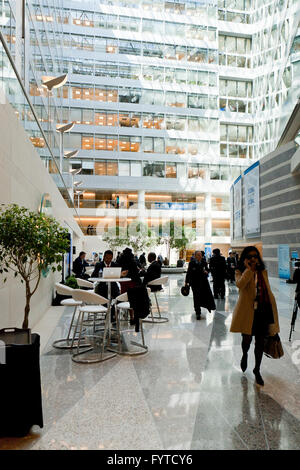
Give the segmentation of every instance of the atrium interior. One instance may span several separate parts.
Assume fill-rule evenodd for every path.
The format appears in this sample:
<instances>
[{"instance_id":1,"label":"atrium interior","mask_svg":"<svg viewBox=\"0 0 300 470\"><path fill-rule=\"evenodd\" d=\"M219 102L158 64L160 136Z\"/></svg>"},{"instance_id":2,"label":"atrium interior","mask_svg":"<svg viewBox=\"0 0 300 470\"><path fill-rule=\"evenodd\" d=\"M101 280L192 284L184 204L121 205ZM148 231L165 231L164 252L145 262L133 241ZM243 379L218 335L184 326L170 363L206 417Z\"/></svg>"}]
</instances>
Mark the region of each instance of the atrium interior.
<instances>
[{"instance_id":1,"label":"atrium interior","mask_svg":"<svg viewBox=\"0 0 300 470\"><path fill-rule=\"evenodd\" d=\"M44 418L43 430L36 425L23 437L0 435L0 449L129 450L243 450L299 449L300 325L296 322L291 342L290 322L295 304L295 285L291 284L300 250L300 0L0 0L0 205L7 207L13 204L55 219L68 235L68 252L62 256L61 272L53 272L38 253L39 284L31 300L29 328L40 337L41 392ZM137 256L151 251L165 259L161 275L169 277L162 291L150 296L153 310L167 318L166 324L146 321L142 333L130 328L122 334L126 352L96 363L80 364L74 360L72 348L58 349L53 344L70 334L75 312L70 303L54 305L58 297L57 283L65 284L74 274L73 262L84 251L93 281L94 261L111 248L114 257L129 245ZM265 262L278 309L283 358L276 360L264 357L262 371L266 386L259 388L254 380L252 362L244 375L240 369L240 338L229 331L233 312L239 296L238 287L227 279L225 293L212 312L203 307L201 321L196 320L192 295L182 297L185 274L196 250L202 250L208 260L217 247L226 259L232 249L239 257L245 247L254 245ZM3 329L22 327L25 290L18 277L8 273L0 251L0 378L3 365L1 351ZM102 331L103 352L108 328L108 345L113 342L115 329L110 302L104 326L93 323L93 333ZM133 344L140 346L140 337L148 354L126 354ZM82 332L90 328L90 315L84 323L82 313ZM180 233L180 243L171 243L173 232ZM0 250L4 244L0 226ZM207 278L213 292L212 274ZM77 335L81 312L74 330Z\"/></svg>"}]
</instances>

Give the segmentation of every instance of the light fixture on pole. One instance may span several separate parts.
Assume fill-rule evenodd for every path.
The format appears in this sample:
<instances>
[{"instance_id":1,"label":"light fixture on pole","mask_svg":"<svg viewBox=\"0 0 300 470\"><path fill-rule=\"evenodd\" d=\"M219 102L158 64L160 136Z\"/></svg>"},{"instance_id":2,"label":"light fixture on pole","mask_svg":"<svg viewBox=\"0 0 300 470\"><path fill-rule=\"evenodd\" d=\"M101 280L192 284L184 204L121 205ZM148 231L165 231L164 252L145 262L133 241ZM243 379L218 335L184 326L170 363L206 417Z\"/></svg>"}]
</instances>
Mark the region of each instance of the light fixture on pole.
<instances>
[{"instance_id":1,"label":"light fixture on pole","mask_svg":"<svg viewBox=\"0 0 300 470\"><path fill-rule=\"evenodd\" d=\"M80 202L80 195L81 195L86 191L84 190L76 190L75 192L77 196L78 209L78 213L79 219L80 220L79 210L80 206L79 204Z\"/></svg>"},{"instance_id":2,"label":"light fixture on pole","mask_svg":"<svg viewBox=\"0 0 300 470\"><path fill-rule=\"evenodd\" d=\"M63 158L64 154L63 143L63 136L65 132L69 132L74 126L74 122L69 122L71 123L64 124L60 124L56 126L56 131L60 133L60 173L62 173L63 167Z\"/></svg>"},{"instance_id":3,"label":"light fixture on pole","mask_svg":"<svg viewBox=\"0 0 300 470\"><path fill-rule=\"evenodd\" d=\"M80 173L82 169L83 168L78 168L80 169L70 169L69 172L71 175L71 197L74 203L74 176Z\"/></svg>"},{"instance_id":4,"label":"light fixture on pole","mask_svg":"<svg viewBox=\"0 0 300 470\"><path fill-rule=\"evenodd\" d=\"M67 159L76 158L79 152L79 150L72 150L74 151L70 151L64 152L64 157Z\"/></svg>"},{"instance_id":5,"label":"light fixture on pole","mask_svg":"<svg viewBox=\"0 0 300 470\"><path fill-rule=\"evenodd\" d=\"M46 88L47 90L48 104L48 141L50 149L51 147L51 135L50 131L51 127L51 112L50 101L50 97L52 94L52 90L55 88L59 88L63 86L66 82L69 75L65 74L57 77L43 76L42 79L42 87Z\"/></svg>"}]
</instances>

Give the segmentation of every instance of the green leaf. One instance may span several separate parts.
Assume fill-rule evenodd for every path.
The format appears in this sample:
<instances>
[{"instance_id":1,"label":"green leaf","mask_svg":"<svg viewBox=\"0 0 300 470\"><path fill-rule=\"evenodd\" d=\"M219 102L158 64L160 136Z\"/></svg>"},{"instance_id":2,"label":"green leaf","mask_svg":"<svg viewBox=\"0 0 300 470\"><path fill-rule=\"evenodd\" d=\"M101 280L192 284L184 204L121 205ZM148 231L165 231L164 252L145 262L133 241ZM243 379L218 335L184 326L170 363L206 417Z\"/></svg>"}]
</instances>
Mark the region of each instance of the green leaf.
<instances>
[{"instance_id":1,"label":"green leaf","mask_svg":"<svg viewBox=\"0 0 300 470\"><path fill-rule=\"evenodd\" d=\"M68 231L62 227L54 218L43 215L16 204L10 204L8 205L0 205L0 273L7 272L9 268L16 269L16 266L20 266L24 276L24 271L29 273L26 277L21 277L20 271L14 274L15 278L20 274L21 283L28 283L31 275L38 272L46 268L51 268L56 269L56 265L60 263L64 254L69 250ZM30 262L33 268L28 272ZM61 270L62 266L57 266Z\"/></svg>"}]
</instances>

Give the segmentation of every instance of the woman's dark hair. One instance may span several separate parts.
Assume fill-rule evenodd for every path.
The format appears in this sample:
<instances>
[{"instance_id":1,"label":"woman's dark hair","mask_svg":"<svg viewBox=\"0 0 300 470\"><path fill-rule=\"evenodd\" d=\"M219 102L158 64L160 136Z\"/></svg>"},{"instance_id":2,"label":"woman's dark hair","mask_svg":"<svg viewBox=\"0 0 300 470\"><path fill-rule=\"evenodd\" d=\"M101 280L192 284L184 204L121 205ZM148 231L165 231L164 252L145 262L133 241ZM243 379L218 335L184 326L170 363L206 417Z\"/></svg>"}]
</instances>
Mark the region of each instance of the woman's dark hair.
<instances>
[{"instance_id":1,"label":"woman's dark hair","mask_svg":"<svg viewBox=\"0 0 300 470\"><path fill-rule=\"evenodd\" d=\"M246 268L244 264L245 259L246 259L250 252L255 251L258 257L258 261L257 270L262 271L265 269L265 265L262 259L258 250L255 246L248 246L246 247L245 247L240 256L237 268L239 271L243 272Z\"/></svg>"}]
</instances>

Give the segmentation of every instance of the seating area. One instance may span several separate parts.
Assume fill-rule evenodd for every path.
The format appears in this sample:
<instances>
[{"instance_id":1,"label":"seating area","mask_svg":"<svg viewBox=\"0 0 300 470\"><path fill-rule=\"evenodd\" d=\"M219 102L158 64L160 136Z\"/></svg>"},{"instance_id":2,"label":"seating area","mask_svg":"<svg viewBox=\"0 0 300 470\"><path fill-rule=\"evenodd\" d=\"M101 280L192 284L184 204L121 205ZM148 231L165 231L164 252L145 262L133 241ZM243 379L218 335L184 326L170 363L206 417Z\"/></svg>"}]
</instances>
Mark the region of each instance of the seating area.
<instances>
[{"instance_id":1,"label":"seating area","mask_svg":"<svg viewBox=\"0 0 300 470\"><path fill-rule=\"evenodd\" d=\"M141 342L131 338L128 344L125 338L126 333L130 336L134 331L129 313L131 308L127 292L120 295L114 299L111 296L111 283L115 281L114 279L91 278L87 280L77 278L79 289L73 289L57 282L55 287L58 294L71 297L61 301L62 306L74 307L66 338L59 339L53 342L53 347L59 349L70 349L72 353L72 359L75 363L90 364L106 361L118 355L137 356L148 353L148 347L145 343L144 323L167 323L169 318L161 316L158 294L160 292L159 287L168 284L168 276L163 276L148 283L147 291L150 301L149 315L145 318L138 317L138 326L136 330L141 337ZM95 293L95 288L98 282L108 282L108 299ZM129 279L123 278L116 280L121 282ZM154 307L150 297L154 297L155 307ZM112 314L112 307L114 307L115 315ZM156 314L152 313L154 308L157 310Z\"/></svg>"}]
</instances>

